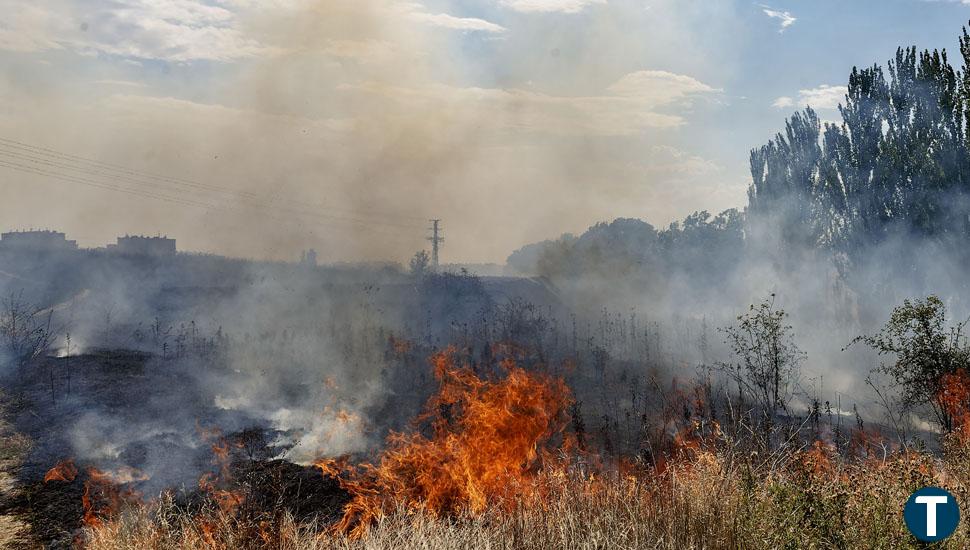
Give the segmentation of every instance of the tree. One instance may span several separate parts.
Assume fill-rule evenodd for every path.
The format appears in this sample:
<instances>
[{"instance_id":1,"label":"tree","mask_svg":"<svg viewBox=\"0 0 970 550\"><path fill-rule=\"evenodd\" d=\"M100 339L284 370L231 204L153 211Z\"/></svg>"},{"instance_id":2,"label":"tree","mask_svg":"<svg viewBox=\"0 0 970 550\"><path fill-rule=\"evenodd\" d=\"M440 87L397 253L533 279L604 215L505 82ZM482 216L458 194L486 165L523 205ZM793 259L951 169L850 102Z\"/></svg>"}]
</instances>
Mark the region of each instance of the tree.
<instances>
[{"instance_id":1,"label":"tree","mask_svg":"<svg viewBox=\"0 0 970 550\"><path fill-rule=\"evenodd\" d=\"M747 313L738 316L736 324L722 329L737 360L736 364L722 366L739 385L739 391L753 397L760 406L769 421L777 413L786 410L798 376L800 365L805 355L795 343L792 327L786 324L787 315L785 311L774 307L775 294L771 295L759 305L751 305Z\"/></svg>"},{"instance_id":2,"label":"tree","mask_svg":"<svg viewBox=\"0 0 970 550\"><path fill-rule=\"evenodd\" d=\"M52 326L53 308L45 310L39 310L30 306L19 295L11 294L4 302L0 311L0 336L6 352L11 360L20 366L24 366L34 359L45 354L48 350L54 338L54 330Z\"/></svg>"},{"instance_id":3,"label":"tree","mask_svg":"<svg viewBox=\"0 0 970 550\"><path fill-rule=\"evenodd\" d=\"M895 356L892 362L882 364L879 369L890 376L901 390L904 405L909 408L929 404L944 431L951 431L955 424L949 409L942 401L947 377L967 373L970 366L970 352L963 331L966 321L947 327L945 306L939 298L932 295L923 300L905 300L902 305L895 308L885 326L876 335L865 335L855 338L849 345L861 342L881 355Z\"/></svg>"},{"instance_id":4,"label":"tree","mask_svg":"<svg viewBox=\"0 0 970 550\"><path fill-rule=\"evenodd\" d=\"M749 212L754 217L765 221L779 232L780 244L794 244L802 246L815 246L819 239L819 228L816 214L819 166L823 154L819 139L821 128L818 116L810 106L802 113L795 113L786 123L785 134L780 133L766 145L751 152L750 166L753 180L749 190Z\"/></svg>"},{"instance_id":5,"label":"tree","mask_svg":"<svg viewBox=\"0 0 970 550\"><path fill-rule=\"evenodd\" d=\"M963 244L970 235L970 38L965 29L960 44L964 65L958 73L950 63L946 51L919 51L914 47L898 49L886 72L877 65L862 69L853 68L848 80L847 93L839 107L842 123L826 123L823 128L811 107L787 119L785 132L751 153L752 183L749 190L749 221L777 236L777 249L788 251L819 248L838 254L848 267L870 261L873 255L886 253L877 246L893 238L903 243L914 237L925 243L946 247L944 253L970 261ZM914 260L893 262L891 268L880 271L887 280L902 273L922 279ZM870 281L864 282L866 290L874 288Z\"/></svg>"},{"instance_id":6,"label":"tree","mask_svg":"<svg viewBox=\"0 0 970 550\"><path fill-rule=\"evenodd\" d=\"M410 261L409 266L411 275L417 278L423 277L425 275L429 272L430 260L430 256L425 250L421 250L414 255Z\"/></svg>"}]
</instances>

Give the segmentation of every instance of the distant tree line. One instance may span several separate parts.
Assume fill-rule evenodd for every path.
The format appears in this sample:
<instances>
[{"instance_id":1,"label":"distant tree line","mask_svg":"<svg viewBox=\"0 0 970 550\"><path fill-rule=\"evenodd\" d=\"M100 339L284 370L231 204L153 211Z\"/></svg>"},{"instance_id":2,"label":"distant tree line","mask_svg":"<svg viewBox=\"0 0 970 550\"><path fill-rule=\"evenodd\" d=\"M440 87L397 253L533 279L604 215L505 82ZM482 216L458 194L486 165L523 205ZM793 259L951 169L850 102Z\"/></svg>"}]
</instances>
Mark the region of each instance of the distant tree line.
<instances>
[{"instance_id":1,"label":"distant tree line","mask_svg":"<svg viewBox=\"0 0 970 550\"><path fill-rule=\"evenodd\" d=\"M949 63L946 52L900 48L888 65L888 74L879 66L851 70L844 104L840 105L841 123L822 123L810 107L788 119L784 132L752 152L748 215L753 220L770 220L779 232L781 244L827 248L845 255L850 262L864 261L867 251L896 237L928 239L954 247L970 236L970 75L967 68L970 57L970 36L964 28L960 43L964 66L959 72Z\"/></svg>"},{"instance_id":2,"label":"distant tree line","mask_svg":"<svg viewBox=\"0 0 970 550\"><path fill-rule=\"evenodd\" d=\"M611 278L621 276L631 280L653 281L660 277L683 273L695 276L703 282L711 282L736 264L744 249L744 216L739 210L731 209L714 216L705 211L693 213L681 222L675 222L665 229L658 230L648 223L637 219L617 219L610 223L599 223L578 237L568 234L558 239L525 246L508 257L508 265L522 272L533 273L553 279L574 278L591 275L602 275Z\"/></svg>"},{"instance_id":3,"label":"distant tree line","mask_svg":"<svg viewBox=\"0 0 970 550\"><path fill-rule=\"evenodd\" d=\"M661 231L641 220L625 219L595 225L579 237L571 235L521 248L507 259L511 268L556 279L602 274L639 275L645 279L685 272L692 283L705 283L734 269L746 258L766 258L791 268L808 255L831 261L850 282L854 272L867 272L857 280L857 290L873 291L873 270L887 287L902 276L918 281L931 266L924 259L946 259L946 269L970 264L970 168L970 36L965 28L959 42L963 64L959 71L949 61L946 51L918 51L915 47L899 48L885 70L878 65L851 71L844 101L839 107L841 121L823 123L811 106L790 116L783 130L765 145L751 151L750 160L752 178L745 210L729 210L715 216L700 211Z\"/></svg>"}]
</instances>

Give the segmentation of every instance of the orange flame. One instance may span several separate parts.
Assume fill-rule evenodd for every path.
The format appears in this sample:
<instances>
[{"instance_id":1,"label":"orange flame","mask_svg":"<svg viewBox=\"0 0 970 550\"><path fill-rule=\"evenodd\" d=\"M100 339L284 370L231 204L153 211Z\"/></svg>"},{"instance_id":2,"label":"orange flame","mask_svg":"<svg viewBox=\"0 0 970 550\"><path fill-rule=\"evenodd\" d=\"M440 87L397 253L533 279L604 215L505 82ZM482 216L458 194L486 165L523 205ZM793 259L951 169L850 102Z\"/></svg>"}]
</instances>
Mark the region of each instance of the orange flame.
<instances>
[{"instance_id":1,"label":"orange flame","mask_svg":"<svg viewBox=\"0 0 970 550\"><path fill-rule=\"evenodd\" d=\"M94 529L103 526L103 519L115 515L122 504L138 502L140 495L131 488L121 489L120 484L147 479L145 475L132 468L126 468L120 473L103 471L93 467L86 468L87 479L84 485L84 492L82 496L82 502L84 513L83 522L85 526Z\"/></svg>"},{"instance_id":2,"label":"orange flame","mask_svg":"<svg viewBox=\"0 0 970 550\"><path fill-rule=\"evenodd\" d=\"M205 428L201 427L197 428L203 440L209 441L213 456L213 464L218 467L218 474L206 473L202 475L198 482L199 488L207 494L224 514L233 515L237 508L245 502L245 494L224 488L232 482L231 463L231 446L240 447L242 442L236 442L233 446L223 437L221 431L216 428Z\"/></svg>"},{"instance_id":3,"label":"orange flame","mask_svg":"<svg viewBox=\"0 0 970 550\"><path fill-rule=\"evenodd\" d=\"M240 492L218 488L219 479L211 473L206 473L199 479L199 488L208 494L223 513L231 515L236 509L245 502L245 495Z\"/></svg>"},{"instance_id":4,"label":"orange flame","mask_svg":"<svg viewBox=\"0 0 970 550\"><path fill-rule=\"evenodd\" d=\"M953 373L949 373L942 376L940 385L941 389L936 397L939 404L946 414L952 418L954 431L963 443L970 441L970 377L966 370L961 369Z\"/></svg>"},{"instance_id":5,"label":"orange flame","mask_svg":"<svg viewBox=\"0 0 970 550\"><path fill-rule=\"evenodd\" d=\"M73 460L73 459L64 459L48 471L44 477L44 482L56 481L73 482L79 472Z\"/></svg>"},{"instance_id":6,"label":"orange flame","mask_svg":"<svg viewBox=\"0 0 970 550\"><path fill-rule=\"evenodd\" d=\"M881 454L884 458L891 451L897 450L898 444L887 441L885 437L878 431L867 428L860 428L852 431L849 443L849 451L856 457L869 460L874 459Z\"/></svg>"},{"instance_id":7,"label":"orange flame","mask_svg":"<svg viewBox=\"0 0 970 550\"><path fill-rule=\"evenodd\" d=\"M800 453L800 457L803 467L817 477L824 477L833 475L836 465L834 459L836 452L833 444L819 440L815 440L810 448Z\"/></svg>"},{"instance_id":8,"label":"orange flame","mask_svg":"<svg viewBox=\"0 0 970 550\"><path fill-rule=\"evenodd\" d=\"M570 393L562 380L526 372L508 360L503 362L505 378L492 381L479 378L470 368L454 366L454 351L450 349L433 356L434 373L440 384L439 393L430 399L420 420L429 422L433 435L428 437L420 433L392 434L377 463L351 467L341 460L321 460L316 465L329 475L345 471L341 484L352 494L352 500L345 506L343 518L334 528L355 538L366 533L371 523L391 509L422 510L436 516L468 511L476 514L493 504L500 508L513 507L516 497L528 496L535 488L534 475L541 466L549 443L566 425L565 410L571 400Z\"/></svg>"}]
</instances>

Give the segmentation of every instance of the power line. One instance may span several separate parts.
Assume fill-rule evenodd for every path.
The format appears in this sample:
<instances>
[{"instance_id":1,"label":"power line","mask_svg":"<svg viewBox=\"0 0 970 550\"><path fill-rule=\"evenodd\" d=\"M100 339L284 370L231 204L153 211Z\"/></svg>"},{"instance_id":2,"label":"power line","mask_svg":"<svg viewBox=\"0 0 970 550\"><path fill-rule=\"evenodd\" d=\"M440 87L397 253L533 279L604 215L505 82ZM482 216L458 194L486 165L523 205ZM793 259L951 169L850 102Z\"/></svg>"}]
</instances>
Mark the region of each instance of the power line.
<instances>
[{"instance_id":1,"label":"power line","mask_svg":"<svg viewBox=\"0 0 970 550\"><path fill-rule=\"evenodd\" d=\"M226 188L209 184L200 183L173 177L160 176L139 171L123 166L60 152L47 148L28 144L6 138L0 137L0 146L16 149L36 154L49 156L82 165L87 164L110 170L121 172L125 174L180 184L190 187L214 191L248 195L258 198L260 197L254 193Z\"/></svg>"},{"instance_id":2,"label":"power line","mask_svg":"<svg viewBox=\"0 0 970 550\"><path fill-rule=\"evenodd\" d=\"M159 185L124 177L114 173L106 173L96 169L73 166L56 161L49 158L7 151L0 148L0 158L13 159L37 164L67 172L75 176L80 173L86 176L93 176L115 180L120 183L136 186L149 187L151 192L159 192ZM375 224L393 227L416 229L420 226L376 220L366 220L342 216L338 216L311 211L269 204L264 202L243 197L232 197L238 202L265 209L273 209L287 214L350 222L365 225ZM221 206L230 206L224 204L225 197L213 196L205 196L204 200L217 200ZM180 197L186 194L185 190L172 189L161 186L161 190L173 193L178 193ZM197 197L199 193L194 193Z\"/></svg>"},{"instance_id":3,"label":"power line","mask_svg":"<svg viewBox=\"0 0 970 550\"><path fill-rule=\"evenodd\" d=\"M119 165L78 156L6 138L0 136L0 155L36 162L53 163L58 169L111 178L132 185L150 185L154 188L160 184L170 186L166 191L181 193L189 192L196 193L224 194L232 196L234 200L252 203L264 208L274 208L292 214L338 219L363 224L377 224L405 228L417 228L417 225L407 224L404 220L417 220L422 218L409 215L380 213L374 212L370 213L329 206L317 205L283 199L285 202L314 210L308 210L272 204L256 193L183 179L147 173ZM346 215L376 217L381 218L367 220L348 217ZM333 212L342 213L343 217L325 214L318 210L328 210ZM396 218L402 222L387 221L388 218Z\"/></svg>"},{"instance_id":4,"label":"power line","mask_svg":"<svg viewBox=\"0 0 970 550\"><path fill-rule=\"evenodd\" d=\"M34 166L29 165L5 158L0 154L0 166L22 172L51 178L57 180L123 193L185 206L199 207L211 210L227 210L227 206L223 204L214 204L182 197L176 197L136 188L122 187L70 173L66 174L52 169L40 162L34 162ZM396 237L403 240L404 236L398 231L392 231L365 225L364 228L387 236ZM281 221L292 222L294 219L268 213L267 216ZM361 228L356 223L366 223L354 220L354 230ZM314 221L314 223L326 226L327 225L319 221ZM333 221L343 221L338 218Z\"/></svg>"},{"instance_id":5,"label":"power line","mask_svg":"<svg viewBox=\"0 0 970 550\"><path fill-rule=\"evenodd\" d=\"M197 206L209 208L215 208L215 206L210 204L178 198L161 195L153 194L149 192L136 189L128 189L85 179L80 177L61 174L47 170L41 167L34 167L17 163L12 161L0 158L0 166L2 166L20 171L48 177L52 177L66 181L72 182L108 190L126 193L134 195L186 205Z\"/></svg>"},{"instance_id":6,"label":"power line","mask_svg":"<svg viewBox=\"0 0 970 550\"><path fill-rule=\"evenodd\" d=\"M121 183L136 186L149 187L148 192L157 194L160 190L177 194L181 197L187 194L183 191L163 188L135 180L120 177L115 174L105 174L96 170L82 169L52 161L46 158L7 152L0 149L0 159L27 162L41 166L47 169L67 172L70 177L85 177L92 176L111 179ZM402 224L377 220L368 220L330 215L322 213L267 204L260 201L236 199L247 206L268 209L272 209L285 214L347 222L362 225L369 225L374 224L399 228L414 229L420 226ZM223 202L224 198L206 196L201 200L215 200L219 203L205 203L209 207L215 209L221 207L232 208L232 206ZM103 187L107 189L118 190L117 187Z\"/></svg>"},{"instance_id":7,"label":"power line","mask_svg":"<svg viewBox=\"0 0 970 550\"><path fill-rule=\"evenodd\" d=\"M163 176L133 169L125 166L70 154L39 146L29 144L0 136L0 144L25 150L38 154L54 156L64 160L76 163L95 165L103 169L118 171L133 176L138 176L160 181L165 181L195 188L218 192L250 196L255 199L263 199L264 197L255 193L182 178ZM424 220L422 217L404 214L393 214L385 212L354 210L317 204L309 205L302 202L288 201L301 206L313 206L314 208L358 214L365 214L376 215L391 218L408 219L414 221Z\"/></svg>"}]
</instances>

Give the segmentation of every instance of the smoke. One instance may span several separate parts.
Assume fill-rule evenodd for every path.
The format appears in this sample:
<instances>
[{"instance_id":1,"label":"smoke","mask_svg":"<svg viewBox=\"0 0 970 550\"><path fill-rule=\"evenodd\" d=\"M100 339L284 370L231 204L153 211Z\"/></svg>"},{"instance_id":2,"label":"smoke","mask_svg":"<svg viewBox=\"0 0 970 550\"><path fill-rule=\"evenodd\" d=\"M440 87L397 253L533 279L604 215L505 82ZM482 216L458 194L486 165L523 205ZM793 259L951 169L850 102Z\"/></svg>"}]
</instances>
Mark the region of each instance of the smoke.
<instances>
[{"instance_id":1,"label":"smoke","mask_svg":"<svg viewBox=\"0 0 970 550\"><path fill-rule=\"evenodd\" d=\"M686 112L715 108L725 91L697 74L724 71L731 59L696 55L675 71L663 62L665 50L696 51L693 21L709 8L676 11L672 2L652 2L649 15L640 3L590 3L535 12L513 2L460 13L458 5L442 2L295 0L267 2L231 1L217 7L184 0L165 7L150 3L92 8L64 0L49 8L13 9L9 42L21 45L11 59L22 79L3 81L0 93L19 108L0 113L3 136L152 173L231 190L227 192L151 180L138 187L197 204L153 200L14 171L3 214L15 226L52 225L88 246L99 246L126 232L165 233L178 238L181 248L245 257L293 260L304 248L316 248L324 260L405 259L423 246L427 218L444 218L449 261L496 261L521 244L560 229L577 229L619 213L669 219L698 207L723 207L739 201L744 187L708 183L726 170L717 163L664 142L689 122ZM706 25L706 35L728 35L732 9L718 7L719 22ZM630 32L635 21L655 32ZM643 151L656 151L657 161L643 161ZM60 70L77 55L74 71ZM697 191L668 191L697 185ZM44 41L58 36L57 48Z\"/></svg>"},{"instance_id":2,"label":"smoke","mask_svg":"<svg viewBox=\"0 0 970 550\"><path fill-rule=\"evenodd\" d=\"M781 238L789 218L749 216L735 227L717 224L709 216L704 223L688 220L677 226L657 232L643 221L622 219L592 227L580 236L570 235L526 247L511 255L509 264L529 275L538 275L552 283L567 309L574 314L573 331L578 323L579 339L606 350L619 361L646 358L649 365L666 365L666 375L680 380L706 375L719 364L734 365L739 359L726 341L725 327L734 326L750 307L769 300L775 310L785 310L796 344L806 354L796 379L791 411L802 415L814 398L849 416L854 407L866 422L887 422L885 404L870 385L870 380L890 396L893 383L875 369L894 357L880 356L852 341L858 336L875 333L889 320L892 309L907 300L938 294L947 305L947 321L955 326L970 315L966 299L965 260L960 248L947 237L936 239L899 229L848 264L844 256L820 246L794 243ZM631 355L625 350L629 338L647 340ZM915 426L927 425L917 417ZM947 203L959 204L958 196Z\"/></svg>"}]
</instances>

